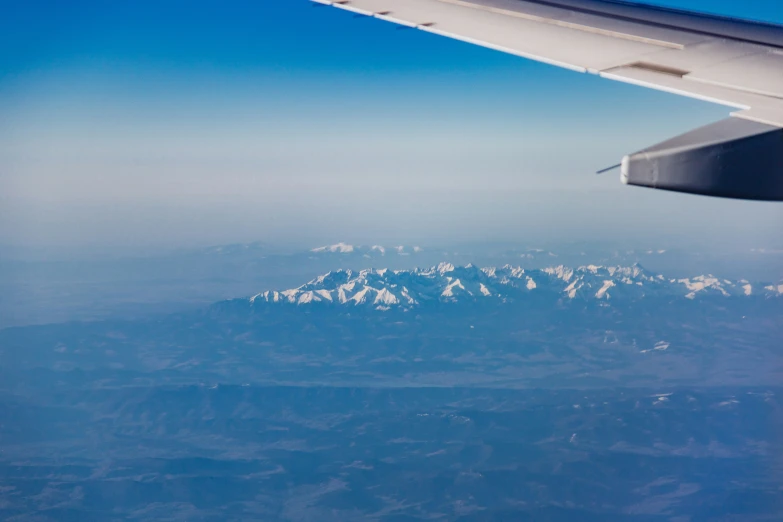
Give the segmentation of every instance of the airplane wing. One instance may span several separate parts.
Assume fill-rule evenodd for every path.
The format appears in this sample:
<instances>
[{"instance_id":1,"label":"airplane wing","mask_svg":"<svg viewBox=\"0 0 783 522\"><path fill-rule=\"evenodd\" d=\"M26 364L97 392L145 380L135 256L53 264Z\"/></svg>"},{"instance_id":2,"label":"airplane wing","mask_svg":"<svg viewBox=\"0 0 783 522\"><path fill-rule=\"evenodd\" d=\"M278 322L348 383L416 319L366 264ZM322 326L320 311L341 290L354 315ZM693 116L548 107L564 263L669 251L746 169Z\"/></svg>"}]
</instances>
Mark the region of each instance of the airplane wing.
<instances>
[{"instance_id":1,"label":"airplane wing","mask_svg":"<svg viewBox=\"0 0 783 522\"><path fill-rule=\"evenodd\" d=\"M320 3L580 72L727 105L735 109L731 117L623 157L620 178L627 184L698 194L756 200L783 201L783 26L690 12L616 0L312 0Z\"/></svg>"}]
</instances>

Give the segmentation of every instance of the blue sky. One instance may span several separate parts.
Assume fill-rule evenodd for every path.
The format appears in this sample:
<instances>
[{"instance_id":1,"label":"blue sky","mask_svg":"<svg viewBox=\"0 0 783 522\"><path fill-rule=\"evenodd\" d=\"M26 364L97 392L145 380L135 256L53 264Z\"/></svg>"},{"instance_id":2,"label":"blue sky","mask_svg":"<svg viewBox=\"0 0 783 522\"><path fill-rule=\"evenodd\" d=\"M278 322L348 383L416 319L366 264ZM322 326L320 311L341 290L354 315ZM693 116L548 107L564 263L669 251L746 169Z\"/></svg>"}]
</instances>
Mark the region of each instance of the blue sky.
<instances>
[{"instance_id":1,"label":"blue sky","mask_svg":"<svg viewBox=\"0 0 783 522\"><path fill-rule=\"evenodd\" d=\"M726 108L574 73L461 43L295 0L249 2L27 2L8 8L0 20L0 201L0 244L185 245L257 240L304 242L328 240L375 241L520 240L546 238L644 241L709 242L761 246L778 241L783 215L779 205L717 200L622 187L614 174L598 178L591 173L628 153L694 127L726 117ZM776 1L673 0L658 3L783 23L783 6Z\"/></svg>"}]
</instances>

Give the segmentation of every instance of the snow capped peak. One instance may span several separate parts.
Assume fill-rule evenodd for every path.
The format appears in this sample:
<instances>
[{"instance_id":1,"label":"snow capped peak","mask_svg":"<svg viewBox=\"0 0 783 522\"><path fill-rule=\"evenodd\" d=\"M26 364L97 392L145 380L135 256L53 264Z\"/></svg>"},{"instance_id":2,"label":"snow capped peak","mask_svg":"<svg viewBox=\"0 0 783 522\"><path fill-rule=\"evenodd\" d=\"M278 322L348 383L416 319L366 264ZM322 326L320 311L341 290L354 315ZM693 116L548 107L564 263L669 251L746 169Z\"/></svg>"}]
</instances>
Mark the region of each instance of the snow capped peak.
<instances>
[{"instance_id":1,"label":"snow capped peak","mask_svg":"<svg viewBox=\"0 0 783 522\"><path fill-rule=\"evenodd\" d=\"M442 262L437 266L435 270L442 275L448 272L451 272L455 270L455 266L454 265L450 263Z\"/></svg>"},{"instance_id":2,"label":"snow capped peak","mask_svg":"<svg viewBox=\"0 0 783 522\"><path fill-rule=\"evenodd\" d=\"M783 295L783 284L778 284L780 285L770 285L763 288L768 291L778 295Z\"/></svg>"},{"instance_id":3,"label":"snow capped peak","mask_svg":"<svg viewBox=\"0 0 783 522\"><path fill-rule=\"evenodd\" d=\"M611 280L606 280L601 288L596 292L595 297L599 299L605 298L607 299L611 296L606 292L612 287L616 284Z\"/></svg>"},{"instance_id":4,"label":"snow capped peak","mask_svg":"<svg viewBox=\"0 0 783 522\"><path fill-rule=\"evenodd\" d=\"M380 303L386 305L399 304L399 299L387 289L384 288L377 292L374 302L376 304Z\"/></svg>"},{"instance_id":5,"label":"snow capped peak","mask_svg":"<svg viewBox=\"0 0 783 522\"><path fill-rule=\"evenodd\" d=\"M675 282L683 284L690 292L685 296L690 299L694 299L699 292L710 291L710 290L718 292L725 296L729 296L730 295L726 288L734 285L729 281L723 281L711 275L702 275L691 278L680 279Z\"/></svg>"},{"instance_id":6,"label":"snow capped peak","mask_svg":"<svg viewBox=\"0 0 783 522\"><path fill-rule=\"evenodd\" d=\"M668 279L662 276L648 273L640 266L602 266L590 265L574 268L559 266L541 269L527 270L512 266L480 268L470 265L456 267L450 263L441 263L431 268L408 270L369 269L359 271L339 270L324 274L299 287L283 291L266 291L249 298L251 304L270 303L349 305L368 305L380 310L403 309L439 302L522 302L526 300L599 301L609 303L625 300L638 300L652 297L694 299L701 296L721 298L777 297L783 295L783 284L767 285L754 285L744 280L734 282L708 275L684 279Z\"/></svg>"},{"instance_id":7,"label":"snow capped peak","mask_svg":"<svg viewBox=\"0 0 783 522\"><path fill-rule=\"evenodd\" d=\"M555 267L545 268L544 272L550 275L553 275L564 281L568 282L572 277L574 273L573 269L567 268L562 265Z\"/></svg>"},{"instance_id":8,"label":"snow capped peak","mask_svg":"<svg viewBox=\"0 0 783 522\"><path fill-rule=\"evenodd\" d=\"M458 278L448 284L445 289L441 293L441 297L455 297L457 290L466 291L465 287ZM466 292L470 295L473 295L468 291Z\"/></svg>"},{"instance_id":9,"label":"snow capped peak","mask_svg":"<svg viewBox=\"0 0 783 522\"><path fill-rule=\"evenodd\" d=\"M317 253L327 252L336 253L349 253L354 251L354 247L355 246L341 242L336 244L314 248L310 251Z\"/></svg>"}]
</instances>

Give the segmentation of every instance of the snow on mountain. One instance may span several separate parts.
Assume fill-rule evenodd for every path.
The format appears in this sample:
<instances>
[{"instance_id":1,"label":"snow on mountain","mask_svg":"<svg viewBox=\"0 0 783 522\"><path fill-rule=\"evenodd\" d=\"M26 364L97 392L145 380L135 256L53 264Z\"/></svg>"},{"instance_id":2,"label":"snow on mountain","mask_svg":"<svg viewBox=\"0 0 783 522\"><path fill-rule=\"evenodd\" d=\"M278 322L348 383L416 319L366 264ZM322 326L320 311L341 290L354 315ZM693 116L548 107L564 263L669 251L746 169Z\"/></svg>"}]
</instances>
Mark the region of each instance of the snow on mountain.
<instances>
[{"instance_id":1,"label":"snow on mountain","mask_svg":"<svg viewBox=\"0 0 783 522\"><path fill-rule=\"evenodd\" d=\"M266 291L250 298L251 303L276 303L281 302L297 304L330 303L349 305L367 305L382 309L394 307L411 308L425 303L477 301L489 299L504 301L523 299L531 295L549 295L558 299L608 301L619 299L640 299L648 296L695 299L700 296L743 297L754 295L769 297L783 295L783 285L755 286L745 280L734 282L706 275L685 279L668 279L661 275L651 274L638 265L627 267L610 267L590 265L574 268L559 266L542 269L528 270L512 266L480 268L471 265L457 267L448 262L430 268L409 270L369 269L360 271L342 270L327 273L297 288L281 291Z\"/></svg>"},{"instance_id":2,"label":"snow on mountain","mask_svg":"<svg viewBox=\"0 0 783 522\"><path fill-rule=\"evenodd\" d=\"M341 242L336 244L332 245L318 247L311 250L311 252L318 253L328 252L335 253L352 253L356 248L352 245Z\"/></svg>"},{"instance_id":3,"label":"snow on mountain","mask_svg":"<svg viewBox=\"0 0 783 522\"><path fill-rule=\"evenodd\" d=\"M413 254L421 253L424 250L418 246L414 246L410 247L401 245L391 247L387 247L380 245L365 246L349 244L342 242L336 244L317 247L310 250L310 252L323 254L326 253L349 254L362 254L366 257L373 255L379 255L384 256L388 253L393 253L397 255L407 256Z\"/></svg>"},{"instance_id":4,"label":"snow on mountain","mask_svg":"<svg viewBox=\"0 0 783 522\"><path fill-rule=\"evenodd\" d=\"M770 285L763 288L771 293L779 295L783 295L783 284L778 284L780 285ZM750 290L748 290L748 295L750 292Z\"/></svg>"}]
</instances>

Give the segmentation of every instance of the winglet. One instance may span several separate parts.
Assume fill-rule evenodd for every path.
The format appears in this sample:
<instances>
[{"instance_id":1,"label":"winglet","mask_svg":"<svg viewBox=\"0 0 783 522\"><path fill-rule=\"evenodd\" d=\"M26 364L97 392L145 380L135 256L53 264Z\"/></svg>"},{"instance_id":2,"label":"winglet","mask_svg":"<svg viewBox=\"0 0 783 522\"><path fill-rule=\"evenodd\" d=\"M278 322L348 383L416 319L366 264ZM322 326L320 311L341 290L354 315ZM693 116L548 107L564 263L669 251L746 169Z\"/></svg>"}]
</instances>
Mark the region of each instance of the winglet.
<instances>
[{"instance_id":1,"label":"winglet","mask_svg":"<svg viewBox=\"0 0 783 522\"><path fill-rule=\"evenodd\" d=\"M739 118L729 118L684 134L625 157L622 164L622 181L627 184L688 193L731 198L783 202L783 129Z\"/></svg>"}]
</instances>

